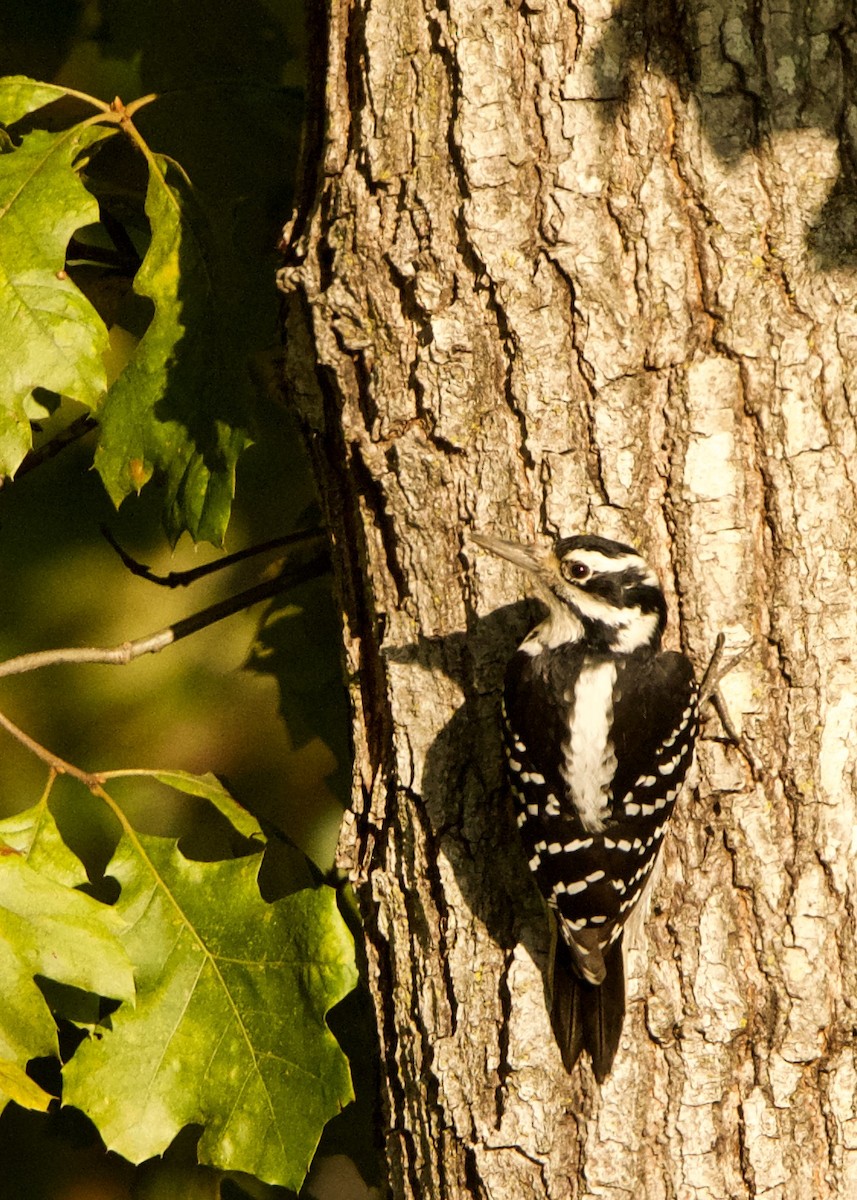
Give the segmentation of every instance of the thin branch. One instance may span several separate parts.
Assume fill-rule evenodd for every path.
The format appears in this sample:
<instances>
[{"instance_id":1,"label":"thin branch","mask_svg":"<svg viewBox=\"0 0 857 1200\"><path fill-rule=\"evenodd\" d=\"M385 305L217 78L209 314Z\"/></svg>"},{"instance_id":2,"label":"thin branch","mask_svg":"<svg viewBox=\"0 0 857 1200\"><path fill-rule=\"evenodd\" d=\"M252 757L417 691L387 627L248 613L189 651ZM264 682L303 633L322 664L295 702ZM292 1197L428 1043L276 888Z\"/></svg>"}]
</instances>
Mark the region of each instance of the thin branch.
<instances>
[{"instance_id":1,"label":"thin branch","mask_svg":"<svg viewBox=\"0 0 857 1200\"><path fill-rule=\"evenodd\" d=\"M4 728L10 735L39 759L48 765L53 773L57 775L69 775L79 780L92 790L96 789L99 785L99 777L84 771L56 755L23 731L0 711L0 727Z\"/></svg>"},{"instance_id":2,"label":"thin branch","mask_svg":"<svg viewBox=\"0 0 857 1200\"><path fill-rule=\"evenodd\" d=\"M174 588L187 586L201 578L231 566L238 562L274 549L292 545L322 537L324 531L319 527L280 536L247 548L195 568L163 575L156 574L148 566L137 561L123 549L106 526L101 524L102 534L130 572L136 576L165 587Z\"/></svg>"},{"instance_id":3,"label":"thin branch","mask_svg":"<svg viewBox=\"0 0 857 1200\"><path fill-rule=\"evenodd\" d=\"M48 793L56 776L67 775L77 780L89 789L91 793L104 801L118 821L125 833L139 845L137 835L128 819L121 808L105 789L103 785L104 777L99 773L85 771L55 754L14 724L4 713L0 712L0 728L4 729L16 740L50 768L50 774L44 795Z\"/></svg>"},{"instance_id":4,"label":"thin branch","mask_svg":"<svg viewBox=\"0 0 857 1200\"><path fill-rule=\"evenodd\" d=\"M124 105L118 97L114 99L112 107L123 112L129 118L142 108L159 99L160 93L150 93Z\"/></svg>"},{"instance_id":5,"label":"thin branch","mask_svg":"<svg viewBox=\"0 0 857 1200\"><path fill-rule=\"evenodd\" d=\"M0 664L0 677L29 673L47 666L72 663L93 663L111 665L123 665L150 653L156 653L168 646L237 612L285 591L298 584L324 574L329 568L328 557L324 553L301 565L210 606L154 633L110 648L96 647L74 647L36 652L18 656Z\"/></svg>"}]
</instances>

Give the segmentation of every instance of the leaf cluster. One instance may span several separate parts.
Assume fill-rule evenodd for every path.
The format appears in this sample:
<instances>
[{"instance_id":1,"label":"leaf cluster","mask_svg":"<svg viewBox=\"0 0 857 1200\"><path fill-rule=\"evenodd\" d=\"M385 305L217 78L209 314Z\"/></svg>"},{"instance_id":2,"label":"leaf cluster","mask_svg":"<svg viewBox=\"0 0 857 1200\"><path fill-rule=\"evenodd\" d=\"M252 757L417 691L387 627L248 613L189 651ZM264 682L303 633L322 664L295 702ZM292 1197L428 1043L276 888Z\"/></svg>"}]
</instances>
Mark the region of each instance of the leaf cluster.
<instances>
[{"instance_id":1,"label":"leaf cluster","mask_svg":"<svg viewBox=\"0 0 857 1200\"><path fill-rule=\"evenodd\" d=\"M330 887L301 888L269 904L261 897L257 881L266 840L260 826L214 779L177 772L116 772L92 788L120 822L121 835L105 874L120 889L114 904L93 897L83 865L63 840L48 805L50 786L36 807L0 823L0 953L4 982L0 1011L0 1108L11 1099L27 1108L47 1109L52 1099L25 1071L30 1059L59 1055L56 1020L76 1025L84 1035L62 1069L62 1100L89 1115L107 1146L136 1164L163 1152L185 1125L203 1126L198 1151L201 1162L295 1188L301 1185L324 1124L353 1097L347 1062L324 1017L356 984L353 944ZM226 820L248 853L224 861L202 862L187 858L175 840L137 833L105 788L112 779L140 774L208 801Z\"/></svg>"},{"instance_id":2,"label":"leaf cluster","mask_svg":"<svg viewBox=\"0 0 857 1200\"><path fill-rule=\"evenodd\" d=\"M327 1014L355 985L354 947L330 887L310 886L302 857L286 894L272 900L259 882L274 855L260 826L213 777L161 771L117 771L87 776L57 759L40 803L0 824L0 1103L38 1111L72 1106L91 1119L107 1147L135 1163L162 1154L183 1128L199 1128L198 1159L222 1171L240 1171L297 1190L326 1123L354 1097L348 1064L327 1024ZM153 95L125 104L16 74L0 80L0 313L5 335L0 348L0 476L14 478L83 432L94 441L93 463L114 505L154 483L160 486L163 524L173 545L183 532L221 546L233 504L237 460L251 439L258 353L271 337L258 286L262 272L273 290L273 266L247 240L238 214L248 198L198 156L178 154L169 119L152 114L170 104ZM201 862L175 839L139 832L108 789L118 782L194 795L229 832L235 855ZM69 788L87 787L120 829L104 873L79 858L54 816L56 771L73 775ZM34 1068L34 1060L61 1062L61 1090ZM303 647L302 609L292 605L283 624ZM296 694L330 686L309 672L293 681ZM240 106L235 80L210 102ZM165 19L174 19L182 6L166 6Z\"/></svg>"},{"instance_id":3,"label":"leaf cluster","mask_svg":"<svg viewBox=\"0 0 857 1200\"><path fill-rule=\"evenodd\" d=\"M13 477L33 448L33 428L62 405L70 420L83 410L99 430L94 463L115 505L156 478L164 488L164 524L173 543L185 529L196 539L222 543L233 500L237 459L249 442L253 388L251 358L264 337L255 308L242 302L247 257L236 250L231 208L198 191L176 160L152 149L135 124L136 115L156 97L145 97L126 106L20 76L0 79L0 316L6 334L0 352L0 474Z\"/></svg>"}]
</instances>

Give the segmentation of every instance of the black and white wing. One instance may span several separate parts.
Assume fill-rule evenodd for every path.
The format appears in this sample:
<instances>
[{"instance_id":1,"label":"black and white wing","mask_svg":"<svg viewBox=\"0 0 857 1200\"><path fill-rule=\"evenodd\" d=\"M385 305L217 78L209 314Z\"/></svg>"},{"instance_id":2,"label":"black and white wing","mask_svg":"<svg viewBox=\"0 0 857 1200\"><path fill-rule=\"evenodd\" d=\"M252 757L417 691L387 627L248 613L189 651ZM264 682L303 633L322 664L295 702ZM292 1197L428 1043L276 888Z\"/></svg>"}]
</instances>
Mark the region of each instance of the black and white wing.
<instances>
[{"instance_id":1,"label":"black and white wing","mask_svg":"<svg viewBox=\"0 0 857 1200\"><path fill-rule=\"evenodd\" d=\"M506 754L521 840L541 892L554 912L561 937L554 974L552 1016L566 1065L570 1070L583 1045L589 1050L599 1079L609 1071L618 1044L624 1011L624 978L621 945L622 929L649 879L677 796L691 763L698 722L696 685L691 664L682 654L668 652L591 662L581 647L571 646L536 658L520 651L509 665L504 711Z\"/></svg>"}]
</instances>

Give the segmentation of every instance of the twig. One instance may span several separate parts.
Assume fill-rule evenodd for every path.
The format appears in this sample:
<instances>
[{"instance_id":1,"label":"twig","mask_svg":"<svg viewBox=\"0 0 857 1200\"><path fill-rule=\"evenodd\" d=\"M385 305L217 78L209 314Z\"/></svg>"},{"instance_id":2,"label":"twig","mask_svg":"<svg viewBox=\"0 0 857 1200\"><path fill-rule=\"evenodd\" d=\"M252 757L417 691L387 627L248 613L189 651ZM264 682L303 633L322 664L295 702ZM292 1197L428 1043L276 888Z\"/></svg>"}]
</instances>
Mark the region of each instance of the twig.
<instances>
[{"instance_id":1,"label":"twig","mask_svg":"<svg viewBox=\"0 0 857 1200\"><path fill-rule=\"evenodd\" d=\"M88 414L82 414L38 449L30 451L19 466L15 475L15 479L19 479L23 475L56 456L64 449L96 428L97 424L96 420ZM8 478L2 482L12 482Z\"/></svg>"},{"instance_id":2,"label":"twig","mask_svg":"<svg viewBox=\"0 0 857 1200\"><path fill-rule=\"evenodd\" d=\"M0 677L27 673L48 666L71 663L125 664L150 653L154 653L224 618L326 572L329 564L326 553L317 556L308 562L223 600L154 633L110 648L96 647L74 647L36 652L19 656L0 663Z\"/></svg>"},{"instance_id":3,"label":"twig","mask_svg":"<svg viewBox=\"0 0 857 1200\"><path fill-rule=\"evenodd\" d=\"M173 588L188 586L199 579L231 566L248 558L262 554L272 549L288 546L322 537L324 531L319 527L280 536L233 553L222 558L185 571L171 572L166 575L157 575L148 566L137 561L123 549L106 526L101 524L101 533L120 558L126 568L134 575L164 587Z\"/></svg>"},{"instance_id":4,"label":"twig","mask_svg":"<svg viewBox=\"0 0 857 1200\"><path fill-rule=\"evenodd\" d=\"M113 799L103 786L107 775L97 772L87 772L57 755L38 742L12 722L6 715L0 712L0 728L4 729L16 740L50 768L50 774L44 795L49 794L54 780L59 775L67 775L77 780L87 787L91 793L104 801L126 834L136 842L145 855L145 850L139 845L138 836L119 804Z\"/></svg>"},{"instance_id":5,"label":"twig","mask_svg":"<svg viewBox=\"0 0 857 1200\"><path fill-rule=\"evenodd\" d=\"M58 756L36 741L17 726L0 711L0 727L4 728L10 735L38 758L49 766L54 775L69 775L79 780L92 790L99 786L100 780L96 775L85 772Z\"/></svg>"},{"instance_id":6,"label":"twig","mask_svg":"<svg viewBox=\"0 0 857 1200\"><path fill-rule=\"evenodd\" d=\"M173 643L234 613L325 573L330 568L326 550L306 563L282 572L277 577L254 586L225 600L212 605L157 632L112 648L82 647L44 651L16 657L0 664L0 677L25 673L47 666L65 663L125 664L146 654L158 652ZM51 769L51 780L57 775L67 775L73 777L106 802L127 833L133 835L133 830L121 809L105 790L103 784L112 773L87 772L55 754L22 730L0 711L0 727Z\"/></svg>"}]
</instances>

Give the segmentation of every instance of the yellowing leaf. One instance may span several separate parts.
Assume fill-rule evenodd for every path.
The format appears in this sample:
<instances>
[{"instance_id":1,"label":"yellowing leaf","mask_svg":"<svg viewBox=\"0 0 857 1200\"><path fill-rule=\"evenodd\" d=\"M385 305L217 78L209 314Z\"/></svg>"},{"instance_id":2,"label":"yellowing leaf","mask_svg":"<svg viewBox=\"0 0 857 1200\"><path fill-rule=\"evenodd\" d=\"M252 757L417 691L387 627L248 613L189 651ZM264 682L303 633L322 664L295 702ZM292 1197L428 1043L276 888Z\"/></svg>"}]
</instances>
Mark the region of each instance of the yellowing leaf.
<instances>
[{"instance_id":1,"label":"yellowing leaf","mask_svg":"<svg viewBox=\"0 0 857 1200\"><path fill-rule=\"evenodd\" d=\"M53 1097L36 1084L19 1065L8 1060L0 1059L0 1108L3 1103L3 1097L14 1102L23 1107L46 1112Z\"/></svg>"},{"instance_id":2,"label":"yellowing leaf","mask_svg":"<svg viewBox=\"0 0 857 1200\"><path fill-rule=\"evenodd\" d=\"M111 908L33 868L22 853L0 854L0 1059L23 1070L31 1058L57 1054L56 1027L43 994L34 981L37 975L80 989L120 999L133 1000L134 984L129 958L116 936L124 921ZM0 1082L0 1109L14 1095ZM70 864L59 861L59 873L67 873ZM46 865L52 854L47 849L41 858Z\"/></svg>"},{"instance_id":3,"label":"yellowing leaf","mask_svg":"<svg viewBox=\"0 0 857 1200\"><path fill-rule=\"evenodd\" d=\"M108 384L112 384L125 368L133 355L139 342L139 338L118 324L114 324L108 331L109 344L104 356L104 362Z\"/></svg>"},{"instance_id":4,"label":"yellowing leaf","mask_svg":"<svg viewBox=\"0 0 857 1200\"><path fill-rule=\"evenodd\" d=\"M125 924L114 908L100 903L84 893L57 883L32 867L19 855L2 855L0 859L0 935L19 957L30 976L39 975L101 995L133 1000L134 986L130 962L117 937Z\"/></svg>"},{"instance_id":5,"label":"yellowing leaf","mask_svg":"<svg viewBox=\"0 0 857 1200\"><path fill-rule=\"evenodd\" d=\"M20 854L32 868L48 878L71 888L79 886L88 880L84 866L63 841L44 797L38 804L29 809L6 818L0 821L0 838L5 845L12 848Z\"/></svg>"}]
</instances>

